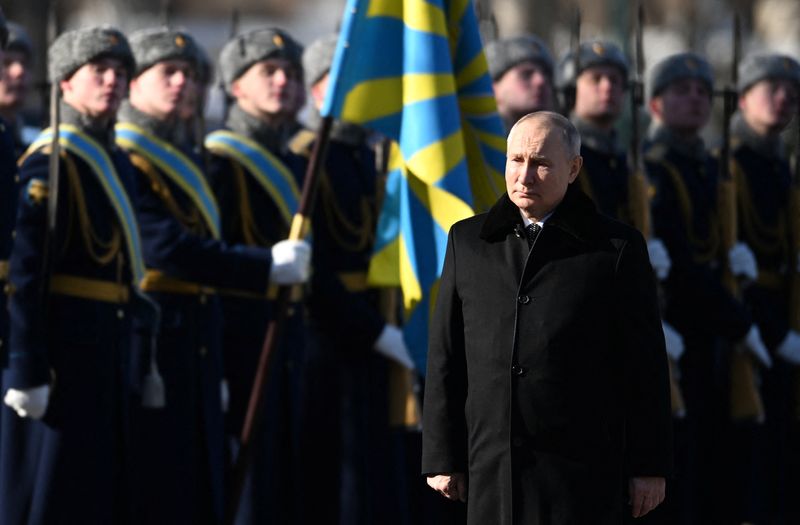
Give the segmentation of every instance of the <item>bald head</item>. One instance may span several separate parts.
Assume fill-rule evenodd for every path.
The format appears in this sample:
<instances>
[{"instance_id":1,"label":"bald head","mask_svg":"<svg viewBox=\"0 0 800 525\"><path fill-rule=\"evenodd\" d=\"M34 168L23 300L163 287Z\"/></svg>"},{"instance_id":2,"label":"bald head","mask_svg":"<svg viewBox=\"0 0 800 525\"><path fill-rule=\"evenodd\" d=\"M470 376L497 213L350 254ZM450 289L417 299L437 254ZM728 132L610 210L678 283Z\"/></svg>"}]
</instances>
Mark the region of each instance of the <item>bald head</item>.
<instances>
[{"instance_id":1,"label":"bald head","mask_svg":"<svg viewBox=\"0 0 800 525\"><path fill-rule=\"evenodd\" d=\"M564 116L551 112L537 112L529 114L522 118L513 126L508 136L506 171L505 175L508 196L525 216L535 221L540 220L553 210L561 201L566 193L568 187L576 178L582 165L580 154L580 137L574 126Z\"/></svg>"}]
</instances>

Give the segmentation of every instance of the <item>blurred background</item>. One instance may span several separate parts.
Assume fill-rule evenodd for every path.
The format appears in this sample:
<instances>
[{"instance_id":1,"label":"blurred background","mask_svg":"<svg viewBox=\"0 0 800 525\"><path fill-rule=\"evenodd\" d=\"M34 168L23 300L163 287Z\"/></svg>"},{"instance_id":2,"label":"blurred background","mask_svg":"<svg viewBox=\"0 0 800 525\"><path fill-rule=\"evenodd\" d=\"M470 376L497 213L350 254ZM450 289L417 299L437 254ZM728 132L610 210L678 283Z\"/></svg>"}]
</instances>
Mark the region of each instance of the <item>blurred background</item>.
<instances>
[{"instance_id":1,"label":"blurred background","mask_svg":"<svg viewBox=\"0 0 800 525\"><path fill-rule=\"evenodd\" d=\"M239 12L239 31L265 25L283 27L304 44L337 28L347 0L0 0L7 17L21 23L28 28L38 47L38 56L43 57L48 35L48 19L54 15L59 30L103 23L115 25L125 32L170 21L174 25L186 27L204 46L213 58L230 35L232 12ZM715 67L718 82L729 81L732 44L732 14L738 11L742 20L742 53L768 49L800 57L800 0L643 0L645 12L644 46L646 67L675 52L690 50L706 55ZM581 10L581 39L603 38L615 41L630 53L636 2L627 0L475 0L484 40L532 31L549 43L557 60L569 47L571 28L574 24L576 8ZM222 94L216 87L211 93L207 109L207 118L210 125L217 124L222 114ZM41 113L42 97L30 96L27 113L33 122ZM43 93L45 60L41 57L35 65L36 84ZM714 119L707 132L709 136L716 134L719 119ZM622 119L623 136L626 120Z\"/></svg>"}]
</instances>

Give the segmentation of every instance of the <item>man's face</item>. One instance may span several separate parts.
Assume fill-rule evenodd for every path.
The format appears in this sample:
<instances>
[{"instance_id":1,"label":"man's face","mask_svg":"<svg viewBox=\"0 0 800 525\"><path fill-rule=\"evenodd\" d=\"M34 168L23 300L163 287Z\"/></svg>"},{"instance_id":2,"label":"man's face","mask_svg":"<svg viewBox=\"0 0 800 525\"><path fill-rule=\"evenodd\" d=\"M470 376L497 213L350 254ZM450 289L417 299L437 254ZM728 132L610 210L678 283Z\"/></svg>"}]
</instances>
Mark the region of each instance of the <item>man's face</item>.
<instances>
[{"instance_id":1,"label":"man's face","mask_svg":"<svg viewBox=\"0 0 800 525\"><path fill-rule=\"evenodd\" d=\"M709 119L711 108L711 94L706 84L698 79L690 78L688 79L681 79L671 83L657 96L650 101L650 108L653 115L658 121L667 127L682 133L696 134L705 126Z\"/></svg>"},{"instance_id":2,"label":"man's face","mask_svg":"<svg viewBox=\"0 0 800 525\"><path fill-rule=\"evenodd\" d=\"M82 65L68 80L62 80L60 84L64 100L80 112L93 118L102 118L113 117L116 113L128 87L128 71L120 60L113 58L102 58Z\"/></svg>"},{"instance_id":3,"label":"man's face","mask_svg":"<svg viewBox=\"0 0 800 525\"><path fill-rule=\"evenodd\" d=\"M131 92L130 99L133 106L144 113L163 120L177 115L186 97L195 76L193 67L188 61L180 59L172 59L158 62L144 71L131 81Z\"/></svg>"},{"instance_id":4,"label":"man's face","mask_svg":"<svg viewBox=\"0 0 800 525\"><path fill-rule=\"evenodd\" d=\"M23 105L26 94L30 86L31 78L29 67L29 59L26 53L16 50L8 50L3 53L3 69L0 78L0 108L8 108L17 109Z\"/></svg>"},{"instance_id":5,"label":"man's face","mask_svg":"<svg viewBox=\"0 0 800 525\"><path fill-rule=\"evenodd\" d=\"M271 58L253 64L248 70L232 83L232 93L240 107L250 114L264 118L285 117L298 111L304 102L304 94L302 84L302 79L299 69L288 60L281 58Z\"/></svg>"},{"instance_id":6,"label":"man's face","mask_svg":"<svg viewBox=\"0 0 800 525\"><path fill-rule=\"evenodd\" d=\"M567 149L561 131L545 121L531 119L520 124L513 130L508 139L506 168L505 175L507 192L510 199L529 218L539 220L552 210L563 199L569 184L575 180L582 164L582 158L578 156L573 157Z\"/></svg>"},{"instance_id":7,"label":"man's face","mask_svg":"<svg viewBox=\"0 0 800 525\"><path fill-rule=\"evenodd\" d=\"M586 68L577 78L576 84L575 115L589 121L599 121L604 124L611 123L618 118L622 110L625 87L623 74L618 67L611 65L599 65Z\"/></svg>"},{"instance_id":8,"label":"man's face","mask_svg":"<svg viewBox=\"0 0 800 525\"><path fill-rule=\"evenodd\" d=\"M749 88L739 99L739 107L746 122L759 132L765 132L774 133L782 131L790 122L797 112L798 106L798 85L786 79L766 79L758 82Z\"/></svg>"},{"instance_id":9,"label":"man's face","mask_svg":"<svg viewBox=\"0 0 800 525\"><path fill-rule=\"evenodd\" d=\"M521 115L536 111L553 109L553 89L551 80L546 71L538 62L527 61L516 65L504 73L493 85L499 112L503 115Z\"/></svg>"}]
</instances>

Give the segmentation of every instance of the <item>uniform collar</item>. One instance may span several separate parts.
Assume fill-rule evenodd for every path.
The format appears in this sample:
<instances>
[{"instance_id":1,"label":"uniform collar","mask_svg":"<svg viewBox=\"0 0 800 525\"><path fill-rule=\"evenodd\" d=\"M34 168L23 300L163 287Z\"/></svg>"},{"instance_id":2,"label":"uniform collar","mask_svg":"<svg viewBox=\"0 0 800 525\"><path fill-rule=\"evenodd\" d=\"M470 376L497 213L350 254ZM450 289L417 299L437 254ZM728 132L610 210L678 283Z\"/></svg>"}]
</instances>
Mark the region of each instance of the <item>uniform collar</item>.
<instances>
[{"instance_id":1,"label":"uniform collar","mask_svg":"<svg viewBox=\"0 0 800 525\"><path fill-rule=\"evenodd\" d=\"M133 124L164 141L177 146L181 146L180 142L182 133L179 133L179 122L177 118L164 120L158 119L139 110L133 106L126 99L121 108L119 114L119 121Z\"/></svg>"},{"instance_id":2,"label":"uniform collar","mask_svg":"<svg viewBox=\"0 0 800 525\"><path fill-rule=\"evenodd\" d=\"M695 137L691 140L687 140L679 136L667 127L654 122L650 125L647 135L649 143L663 143L670 149L675 151L681 155L692 159L696 161L704 161L707 156L704 140L699 136Z\"/></svg>"},{"instance_id":3,"label":"uniform collar","mask_svg":"<svg viewBox=\"0 0 800 525\"><path fill-rule=\"evenodd\" d=\"M330 138L332 140L346 144L350 146L359 146L366 143L369 135L367 130L364 127L339 120L334 120L332 125ZM319 112L314 108L309 113L307 121L307 127L312 130L317 130L321 122L322 118Z\"/></svg>"},{"instance_id":4,"label":"uniform collar","mask_svg":"<svg viewBox=\"0 0 800 525\"><path fill-rule=\"evenodd\" d=\"M619 153L619 149L617 143L617 133L613 128L609 131L602 130L593 124L585 120L578 117L573 114L571 120L580 134L582 144L591 149L607 155L614 155Z\"/></svg>"},{"instance_id":5,"label":"uniform collar","mask_svg":"<svg viewBox=\"0 0 800 525\"><path fill-rule=\"evenodd\" d=\"M557 229L582 242L591 242L596 236L596 220L597 214L595 204L575 184L571 184L568 188L564 198L551 213L546 216L548 229ZM525 225L519 209L510 199L505 192L487 214L480 233L480 238L489 242L502 241L509 234L514 234L518 227Z\"/></svg>"},{"instance_id":6,"label":"uniform collar","mask_svg":"<svg viewBox=\"0 0 800 525\"><path fill-rule=\"evenodd\" d=\"M740 113L738 112L734 114L731 123L731 132L733 137L738 141L763 156L772 159L774 158L785 159L785 150L782 142L779 136L762 136L755 132L747 123Z\"/></svg>"},{"instance_id":7,"label":"uniform collar","mask_svg":"<svg viewBox=\"0 0 800 525\"><path fill-rule=\"evenodd\" d=\"M67 103L62 99L60 102L60 123L73 125L99 143L105 148L109 150L114 149L114 121L107 122L105 121L101 122L82 113Z\"/></svg>"},{"instance_id":8,"label":"uniform collar","mask_svg":"<svg viewBox=\"0 0 800 525\"><path fill-rule=\"evenodd\" d=\"M298 123L291 123L275 127L244 111L238 104L234 104L230 109L226 125L231 130L255 141L268 150L275 153L285 154L289 151L288 144L290 140L301 127Z\"/></svg>"}]
</instances>

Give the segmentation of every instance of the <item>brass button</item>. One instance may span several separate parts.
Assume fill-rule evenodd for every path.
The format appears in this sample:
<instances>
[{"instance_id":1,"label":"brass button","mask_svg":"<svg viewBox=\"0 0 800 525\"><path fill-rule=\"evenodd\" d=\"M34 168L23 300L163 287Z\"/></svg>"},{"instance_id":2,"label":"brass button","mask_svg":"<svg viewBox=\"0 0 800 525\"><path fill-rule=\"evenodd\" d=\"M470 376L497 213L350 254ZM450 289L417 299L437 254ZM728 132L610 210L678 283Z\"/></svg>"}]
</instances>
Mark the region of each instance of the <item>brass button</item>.
<instances>
[{"instance_id":1,"label":"brass button","mask_svg":"<svg viewBox=\"0 0 800 525\"><path fill-rule=\"evenodd\" d=\"M0 347L1 349L3 345L3 341L1 338L0 340Z\"/></svg>"},{"instance_id":2,"label":"brass button","mask_svg":"<svg viewBox=\"0 0 800 525\"><path fill-rule=\"evenodd\" d=\"M122 319L125 317L125 313L123 309L118 309L117 311L117 315L118 319Z\"/></svg>"},{"instance_id":3,"label":"brass button","mask_svg":"<svg viewBox=\"0 0 800 525\"><path fill-rule=\"evenodd\" d=\"M208 299L206 294L200 294L199 299L200 304L204 305L206 304Z\"/></svg>"},{"instance_id":4,"label":"brass button","mask_svg":"<svg viewBox=\"0 0 800 525\"><path fill-rule=\"evenodd\" d=\"M11 235L13 240L14 239L15 239L17 234L16 230L12 230Z\"/></svg>"},{"instance_id":5,"label":"brass button","mask_svg":"<svg viewBox=\"0 0 800 525\"><path fill-rule=\"evenodd\" d=\"M203 346L201 346L199 350L199 353L201 357L205 357L208 353L207 347Z\"/></svg>"}]
</instances>

